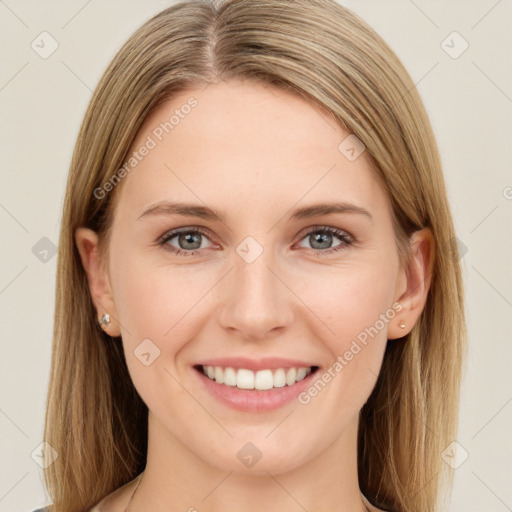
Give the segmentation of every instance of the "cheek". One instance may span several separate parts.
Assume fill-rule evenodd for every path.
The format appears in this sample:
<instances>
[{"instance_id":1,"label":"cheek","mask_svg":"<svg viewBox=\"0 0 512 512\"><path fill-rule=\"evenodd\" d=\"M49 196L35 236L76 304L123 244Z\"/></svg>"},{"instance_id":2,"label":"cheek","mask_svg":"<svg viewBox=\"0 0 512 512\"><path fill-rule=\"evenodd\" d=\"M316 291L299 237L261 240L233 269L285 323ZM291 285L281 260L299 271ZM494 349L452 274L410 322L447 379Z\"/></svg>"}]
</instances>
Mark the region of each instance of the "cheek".
<instances>
[{"instance_id":1,"label":"cheek","mask_svg":"<svg viewBox=\"0 0 512 512\"><path fill-rule=\"evenodd\" d=\"M188 314L193 313L194 305L198 304L208 285L205 281L204 276L192 269L186 271L174 268L151 264L144 264L142 258L138 260L126 259L117 266L113 274L112 281L117 312L125 330L122 337L135 343L139 339L149 338L162 341L176 339L177 332L183 332L183 328L190 322Z\"/></svg>"},{"instance_id":2,"label":"cheek","mask_svg":"<svg viewBox=\"0 0 512 512\"><path fill-rule=\"evenodd\" d=\"M317 376L322 382L306 392L301 403L305 405L311 402L315 414L322 415L322 407L336 412L339 426L346 418L355 415L364 404L372 391L379 373L387 341L388 324L394 320L396 312L393 306L395 275L391 266L384 268L376 262L371 265L353 265L340 268L331 268L323 273L318 271L313 277L303 281L297 293L316 315L318 328L315 338L322 332L322 343L329 351L329 359L326 364L326 370ZM314 398L323 395L320 399Z\"/></svg>"},{"instance_id":3,"label":"cheek","mask_svg":"<svg viewBox=\"0 0 512 512\"><path fill-rule=\"evenodd\" d=\"M159 345L165 344L166 351L178 351L180 340L190 340L201 329L202 321L208 321L208 316L214 315L216 305L210 302L222 300L223 286L219 281L225 270L209 265L195 265L167 266L161 263L144 263L143 258L123 257L112 263L112 277L117 313L123 328L123 340L134 347L145 339L152 339ZM354 262L349 261L336 265L292 265L279 271L284 282L289 283L290 290L282 289L282 301L288 301L290 308L294 308L296 317L313 339L319 339L330 348L334 357L345 352L354 338L363 338L366 331L375 325L379 332L370 338L386 339L387 325L378 320L392 305L395 276L392 265L382 265L382 261L392 261L392 254L377 261Z\"/></svg>"},{"instance_id":4,"label":"cheek","mask_svg":"<svg viewBox=\"0 0 512 512\"><path fill-rule=\"evenodd\" d=\"M296 275L292 279L297 283L296 293L315 314L318 324L323 326L324 342L328 343L333 353L337 355L346 350L351 341L375 325L379 333L373 337L386 339L388 318L395 313L392 306L396 276L391 265L386 267L376 262L365 262L365 264L349 264L336 267L332 266L317 269L314 273L302 272L302 276ZM381 314L388 317L383 323Z\"/></svg>"},{"instance_id":5,"label":"cheek","mask_svg":"<svg viewBox=\"0 0 512 512\"><path fill-rule=\"evenodd\" d=\"M200 326L200 322L197 316L200 311L200 300L204 293L203 288L198 286L199 279L193 278L193 272L183 272L174 268L144 262L143 258L125 257L117 262L113 260L111 277L117 313L121 326L123 345L127 364L134 386L151 410L167 410L170 401L174 403L188 404L183 389L178 383L181 376L175 365L176 358L180 351L195 335ZM192 415L194 410L189 410L187 414ZM181 405L186 408L190 405Z\"/></svg>"},{"instance_id":6,"label":"cheek","mask_svg":"<svg viewBox=\"0 0 512 512\"><path fill-rule=\"evenodd\" d=\"M377 374L387 338L386 314L392 304L395 275L393 271L392 255L380 258L367 257L348 258L341 264L333 265L312 263L284 266L278 273L285 283L293 283L289 290L285 287L275 288L273 293L282 293L280 300L287 301L286 306L294 309L295 326L287 327L299 330L301 336L318 345L320 353L325 355L324 364L331 365L338 357L351 358L343 372L353 380L368 374L368 367ZM113 259L111 276L117 313L122 326L122 332L128 366L139 372L141 364L132 356L143 341L151 348L150 339L160 353L160 363L173 368L177 353L191 340L201 334L201 330L211 318L223 297L223 290L232 294L231 287L219 281L226 269L207 264L183 264L179 266L144 261L143 257L127 256L136 252L124 251L122 257Z\"/></svg>"}]
</instances>

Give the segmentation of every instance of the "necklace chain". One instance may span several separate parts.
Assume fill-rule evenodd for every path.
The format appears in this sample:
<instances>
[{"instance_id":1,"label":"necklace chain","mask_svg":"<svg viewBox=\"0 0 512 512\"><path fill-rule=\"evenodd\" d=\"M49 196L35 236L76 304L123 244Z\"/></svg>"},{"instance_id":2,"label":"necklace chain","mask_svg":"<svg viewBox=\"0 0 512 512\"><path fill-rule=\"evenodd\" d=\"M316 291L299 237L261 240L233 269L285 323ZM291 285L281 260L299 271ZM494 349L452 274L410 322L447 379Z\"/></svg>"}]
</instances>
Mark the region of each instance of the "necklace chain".
<instances>
[{"instance_id":1,"label":"necklace chain","mask_svg":"<svg viewBox=\"0 0 512 512\"><path fill-rule=\"evenodd\" d=\"M140 476L140 478L131 496L127 506L124 512L130 512L130 507L135 494L142 480L144 474L144 470ZM366 512L370 512L370 511L365 501L363 496L362 495L364 505L366 510Z\"/></svg>"}]
</instances>

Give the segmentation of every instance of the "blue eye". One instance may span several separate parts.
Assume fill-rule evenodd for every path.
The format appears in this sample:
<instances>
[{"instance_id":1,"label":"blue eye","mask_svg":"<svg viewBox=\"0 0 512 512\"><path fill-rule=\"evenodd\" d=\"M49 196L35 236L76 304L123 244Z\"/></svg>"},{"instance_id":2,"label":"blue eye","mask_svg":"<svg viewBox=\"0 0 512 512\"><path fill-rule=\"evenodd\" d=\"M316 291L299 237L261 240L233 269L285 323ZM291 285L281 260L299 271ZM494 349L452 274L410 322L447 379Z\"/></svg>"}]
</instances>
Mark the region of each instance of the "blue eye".
<instances>
[{"instance_id":1,"label":"blue eye","mask_svg":"<svg viewBox=\"0 0 512 512\"><path fill-rule=\"evenodd\" d=\"M161 245L165 245L167 249L178 255L184 255L188 256L195 255L202 247L201 237L207 238L207 233L197 228L192 229L188 228L180 231L172 231L164 235L161 240ZM179 247L178 248L177 248L169 243L172 239L177 238Z\"/></svg>"},{"instance_id":2,"label":"blue eye","mask_svg":"<svg viewBox=\"0 0 512 512\"><path fill-rule=\"evenodd\" d=\"M302 240L307 239L313 244L320 246L318 247L311 247L311 249L315 251L316 254L323 254L335 252L343 249L353 244L353 239L349 234L339 229L324 226L314 228L305 235ZM342 241L333 247L332 246L332 242L333 238L337 238Z\"/></svg>"},{"instance_id":3,"label":"blue eye","mask_svg":"<svg viewBox=\"0 0 512 512\"><path fill-rule=\"evenodd\" d=\"M301 241L309 238L310 242L313 246L308 248L320 256L339 251L353 244L354 240L349 234L344 231L326 226L312 228L302 237ZM168 250L177 255L192 256L197 254L200 250L205 248L202 238L209 240L207 233L201 229L197 228L186 228L184 229L171 231L162 236L159 243ZM332 247L334 238L338 238L340 242ZM178 248L171 243L175 238L177 240Z\"/></svg>"}]
</instances>

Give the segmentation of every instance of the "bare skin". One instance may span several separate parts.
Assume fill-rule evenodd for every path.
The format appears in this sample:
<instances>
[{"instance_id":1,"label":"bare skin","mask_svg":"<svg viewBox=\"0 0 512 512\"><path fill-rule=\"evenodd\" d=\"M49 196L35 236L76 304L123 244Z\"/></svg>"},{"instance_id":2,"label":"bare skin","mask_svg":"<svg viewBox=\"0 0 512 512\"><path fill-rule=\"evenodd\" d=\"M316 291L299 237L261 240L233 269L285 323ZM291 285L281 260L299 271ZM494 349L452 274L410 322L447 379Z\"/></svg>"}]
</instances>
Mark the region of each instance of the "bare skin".
<instances>
[{"instance_id":1,"label":"bare skin","mask_svg":"<svg viewBox=\"0 0 512 512\"><path fill-rule=\"evenodd\" d=\"M103 499L97 506L93 508L90 512L125 512L130 504L131 505L130 501L139 481L141 477L140 475L135 478ZM374 506L363 496L363 500L368 512L386 512ZM133 510L130 506L130 512Z\"/></svg>"},{"instance_id":2,"label":"bare skin","mask_svg":"<svg viewBox=\"0 0 512 512\"><path fill-rule=\"evenodd\" d=\"M359 412L373 390L388 340L398 340L411 330L423 310L430 284L433 242L428 228L415 233L411 239L413 255L405 268L399 262L388 199L372 172L365 154L350 162L337 148L348 135L323 110L288 92L252 82L229 81L182 92L159 107L145 122L132 148L139 148L155 129L193 96L199 103L150 151L120 185L107 261L101 262L96 249L97 235L88 228L77 229L76 240L99 317L108 311L113 320L105 329L112 337L121 335L132 381L149 409L149 440L146 471L130 506L130 512L208 511L261 511L359 512L379 510L364 502L359 489L356 449ZM321 392L304 405L296 400L267 412L238 411L220 402L204 389L194 365L206 358L243 356L255 360L270 356L296 358L319 365L319 377L353 347L353 342L365 328L375 324L385 314L384 326L347 363ZM187 202L221 211L224 221L168 214L142 214L160 201ZM295 218L291 214L300 207L343 201L365 210ZM137 479L101 501L101 512L123 512L127 505ZM159 357L146 367L133 352L147 338L161 351ZM245 467L236 455L250 441L263 455L252 468ZM263 251L249 264L236 250L249 235ZM161 238L175 228L194 235L201 245L190 249L178 236ZM326 226L342 232L319 240L318 229Z\"/></svg>"}]
</instances>

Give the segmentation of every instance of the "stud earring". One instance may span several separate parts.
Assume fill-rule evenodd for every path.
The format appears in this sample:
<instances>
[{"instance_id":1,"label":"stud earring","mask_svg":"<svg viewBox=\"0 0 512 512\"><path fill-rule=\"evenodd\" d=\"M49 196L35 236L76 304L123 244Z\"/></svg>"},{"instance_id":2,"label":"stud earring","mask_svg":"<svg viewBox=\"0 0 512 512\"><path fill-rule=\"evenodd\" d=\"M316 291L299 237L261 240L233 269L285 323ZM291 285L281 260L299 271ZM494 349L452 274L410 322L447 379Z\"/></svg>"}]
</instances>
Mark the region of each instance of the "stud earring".
<instances>
[{"instance_id":1,"label":"stud earring","mask_svg":"<svg viewBox=\"0 0 512 512\"><path fill-rule=\"evenodd\" d=\"M111 321L110 316L107 312L106 314L104 314L99 322L99 325L102 327L108 325L110 322Z\"/></svg>"},{"instance_id":2,"label":"stud earring","mask_svg":"<svg viewBox=\"0 0 512 512\"><path fill-rule=\"evenodd\" d=\"M406 326L405 322L402 320L401 320L399 325L400 327L400 328L404 329Z\"/></svg>"}]
</instances>

